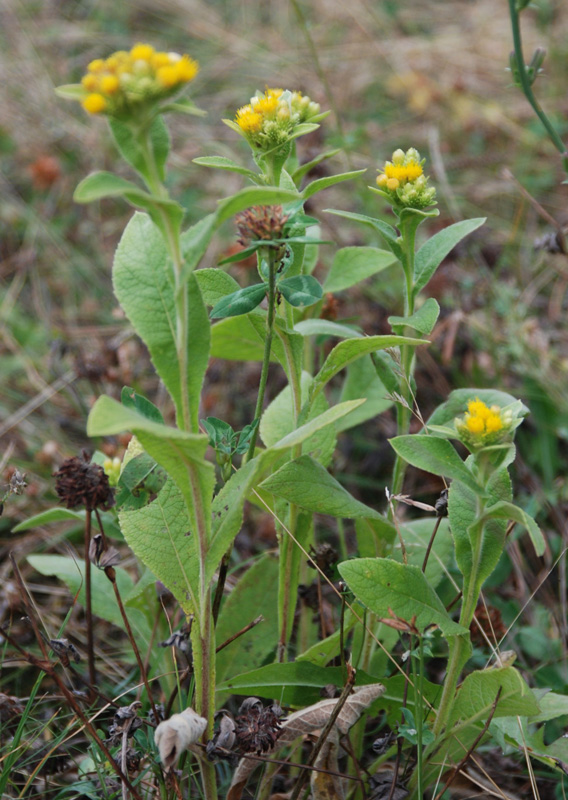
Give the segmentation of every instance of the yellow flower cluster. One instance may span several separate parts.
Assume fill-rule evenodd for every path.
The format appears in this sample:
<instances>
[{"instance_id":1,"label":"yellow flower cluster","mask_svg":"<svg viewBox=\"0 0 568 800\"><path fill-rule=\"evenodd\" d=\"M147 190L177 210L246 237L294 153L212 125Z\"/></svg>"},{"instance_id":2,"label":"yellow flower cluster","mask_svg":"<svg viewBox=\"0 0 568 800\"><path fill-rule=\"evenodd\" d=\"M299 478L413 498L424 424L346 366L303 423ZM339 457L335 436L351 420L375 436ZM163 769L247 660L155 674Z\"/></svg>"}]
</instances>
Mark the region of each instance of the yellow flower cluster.
<instances>
[{"instance_id":1,"label":"yellow flower cluster","mask_svg":"<svg viewBox=\"0 0 568 800\"><path fill-rule=\"evenodd\" d=\"M475 400L470 400L467 405L467 411L463 417L456 419L456 429L464 443L475 448L501 441L511 428L512 414L505 412L497 405L489 407L477 397Z\"/></svg>"},{"instance_id":2,"label":"yellow flower cluster","mask_svg":"<svg viewBox=\"0 0 568 800\"><path fill-rule=\"evenodd\" d=\"M385 162L384 168L377 178L377 185L382 192L394 205L420 209L425 208L435 203L436 189L428 186L428 179L423 173L424 159L420 160L420 155L415 148L411 148L405 152L400 148L393 153L392 160Z\"/></svg>"},{"instance_id":3,"label":"yellow flower cluster","mask_svg":"<svg viewBox=\"0 0 568 800\"><path fill-rule=\"evenodd\" d=\"M143 104L148 104L172 95L195 77L199 68L197 62L188 56L175 53L157 52L150 44L138 43L128 51L117 51L106 59L97 59L88 64L88 70L81 80L82 86L86 93L82 100L82 105L88 113L94 114L105 113L111 116L122 116Z\"/></svg>"},{"instance_id":4,"label":"yellow flower cluster","mask_svg":"<svg viewBox=\"0 0 568 800\"><path fill-rule=\"evenodd\" d=\"M263 93L257 92L248 104L238 109L235 119L236 128L255 147L268 150L286 143L292 136L294 129L299 125L319 115L321 107L307 96L303 96L301 92L270 88ZM233 128L235 123L229 123Z\"/></svg>"}]
</instances>

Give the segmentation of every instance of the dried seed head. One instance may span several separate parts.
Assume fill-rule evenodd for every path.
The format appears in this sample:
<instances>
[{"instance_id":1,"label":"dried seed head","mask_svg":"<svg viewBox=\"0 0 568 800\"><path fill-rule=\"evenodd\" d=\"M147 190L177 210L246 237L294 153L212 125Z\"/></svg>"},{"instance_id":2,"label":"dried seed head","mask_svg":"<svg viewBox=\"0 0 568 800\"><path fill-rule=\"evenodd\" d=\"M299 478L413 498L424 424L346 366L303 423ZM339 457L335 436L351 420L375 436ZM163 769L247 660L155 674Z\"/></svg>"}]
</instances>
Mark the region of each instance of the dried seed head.
<instances>
[{"instance_id":1,"label":"dried seed head","mask_svg":"<svg viewBox=\"0 0 568 800\"><path fill-rule=\"evenodd\" d=\"M142 726L142 721L137 717L137 713L142 705L139 701L134 701L130 706L119 708L115 714L113 722L109 728L108 735L106 742L112 745L117 745L121 740L126 732L128 737L132 736L136 730Z\"/></svg>"},{"instance_id":2,"label":"dried seed head","mask_svg":"<svg viewBox=\"0 0 568 800\"><path fill-rule=\"evenodd\" d=\"M58 471L53 475L56 479L56 493L69 509L82 505L88 510L100 509L106 510L114 504L114 498L108 479L101 466L91 461L84 450L81 457L74 457L65 460Z\"/></svg>"},{"instance_id":3,"label":"dried seed head","mask_svg":"<svg viewBox=\"0 0 568 800\"><path fill-rule=\"evenodd\" d=\"M239 236L238 241L243 247L247 247L253 242L261 240L269 240L278 239L282 237L284 227L289 217L284 213L281 205L273 206L254 206L236 215L237 231Z\"/></svg>"},{"instance_id":4,"label":"dried seed head","mask_svg":"<svg viewBox=\"0 0 568 800\"><path fill-rule=\"evenodd\" d=\"M236 720L236 748L240 754L254 752L258 755L273 749L281 732L281 719L283 715L282 709L276 703L263 709L261 701L256 698L247 698L239 709L239 715Z\"/></svg>"}]
</instances>

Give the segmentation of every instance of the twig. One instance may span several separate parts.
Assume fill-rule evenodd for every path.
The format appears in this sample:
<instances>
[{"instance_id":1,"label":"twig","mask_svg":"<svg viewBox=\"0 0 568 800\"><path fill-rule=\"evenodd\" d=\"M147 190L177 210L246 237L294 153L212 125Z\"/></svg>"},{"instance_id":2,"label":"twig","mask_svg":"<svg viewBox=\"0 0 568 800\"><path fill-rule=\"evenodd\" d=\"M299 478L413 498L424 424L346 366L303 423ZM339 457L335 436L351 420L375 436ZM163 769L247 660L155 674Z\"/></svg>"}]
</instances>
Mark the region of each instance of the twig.
<instances>
[{"instance_id":1,"label":"twig","mask_svg":"<svg viewBox=\"0 0 568 800\"><path fill-rule=\"evenodd\" d=\"M55 670L52 662L47 659L39 659L31 653L25 651L9 633L0 625L0 633L24 658L28 663L44 671L56 684L67 702L81 721L105 756L111 767L128 788L135 800L142 800L138 792L118 765L106 746L100 738L91 722L81 709L76 699L66 686ZM46 647L42 644L42 650Z\"/></svg>"},{"instance_id":2,"label":"twig","mask_svg":"<svg viewBox=\"0 0 568 800\"><path fill-rule=\"evenodd\" d=\"M479 743L487 731L493 717L502 691L502 687L499 687L489 715L481 731L467 751L465 755L456 767L451 772L441 790L439 791L434 800L439 800L457 776L463 769Z\"/></svg>"},{"instance_id":3,"label":"twig","mask_svg":"<svg viewBox=\"0 0 568 800\"><path fill-rule=\"evenodd\" d=\"M302 769L295 786L290 796L289 800L298 800L299 797L308 777L308 772L306 767L312 767L323 747L323 746L352 690L355 681L356 671L350 666L346 684L338 700L311 753L307 763Z\"/></svg>"},{"instance_id":4,"label":"twig","mask_svg":"<svg viewBox=\"0 0 568 800\"><path fill-rule=\"evenodd\" d=\"M261 622L265 621L264 615L260 615L247 625L237 632L230 637L224 642L217 647L215 652L218 653L230 644L235 640L241 636L246 633Z\"/></svg>"},{"instance_id":5,"label":"twig","mask_svg":"<svg viewBox=\"0 0 568 800\"><path fill-rule=\"evenodd\" d=\"M434 542L437 533L442 519L440 515L436 521L433 531L428 544L422 566L422 572L425 572L428 561Z\"/></svg>"},{"instance_id":6,"label":"twig","mask_svg":"<svg viewBox=\"0 0 568 800\"><path fill-rule=\"evenodd\" d=\"M228 569L233 547L232 544L223 556L221 563L219 567L217 584L212 609L212 615L215 624L217 623L220 607L225 585Z\"/></svg>"},{"instance_id":7,"label":"twig","mask_svg":"<svg viewBox=\"0 0 568 800\"><path fill-rule=\"evenodd\" d=\"M104 569L105 574L113 586L115 596L126 630L129 639L139 668L141 677L147 692L156 725L159 723L159 717L142 659L127 616L120 594L116 579L116 573L114 567L110 566Z\"/></svg>"}]
</instances>

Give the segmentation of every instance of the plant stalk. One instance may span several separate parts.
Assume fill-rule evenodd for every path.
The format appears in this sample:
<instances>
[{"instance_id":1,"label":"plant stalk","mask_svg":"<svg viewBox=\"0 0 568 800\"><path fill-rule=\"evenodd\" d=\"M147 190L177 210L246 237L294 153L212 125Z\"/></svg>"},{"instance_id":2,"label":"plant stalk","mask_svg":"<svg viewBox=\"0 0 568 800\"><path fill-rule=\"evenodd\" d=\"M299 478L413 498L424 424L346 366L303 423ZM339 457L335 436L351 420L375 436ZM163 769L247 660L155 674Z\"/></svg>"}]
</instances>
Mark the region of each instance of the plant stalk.
<instances>
[{"instance_id":1,"label":"plant stalk","mask_svg":"<svg viewBox=\"0 0 568 800\"><path fill-rule=\"evenodd\" d=\"M275 313L275 306L276 266L275 251L271 248L267 248L269 274L268 283L268 304L266 322L266 333L261 374L254 416L255 420L260 418L263 409L270 361L272 340L273 336ZM253 458L255 450L259 426L257 426L252 435L247 456L247 461Z\"/></svg>"}]
</instances>

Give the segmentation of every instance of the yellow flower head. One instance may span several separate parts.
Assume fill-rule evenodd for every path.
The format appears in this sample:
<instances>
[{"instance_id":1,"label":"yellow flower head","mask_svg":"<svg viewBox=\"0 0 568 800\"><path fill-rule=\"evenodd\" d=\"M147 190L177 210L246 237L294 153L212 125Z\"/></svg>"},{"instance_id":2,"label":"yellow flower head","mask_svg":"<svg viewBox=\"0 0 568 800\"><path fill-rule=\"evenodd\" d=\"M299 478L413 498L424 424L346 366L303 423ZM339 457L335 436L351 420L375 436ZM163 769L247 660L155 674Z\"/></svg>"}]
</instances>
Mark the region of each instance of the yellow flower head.
<instances>
[{"instance_id":1,"label":"yellow flower head","mask_svg":"<svg viewBox=\"0 0 568 800\"><path fill-rule=\"evenodd\" d=\"M415 148L411 148L405 152L401 149L396 150L392 156L392 161L386 161L384 167L377 178L377 185L393 206L423 209L435 203L436 189L428 186L428 179L423 172L424 159L420 160L420 155Z\"/></svg>"},{"instance_id":2,"label":"yellow flower head","mask_svg":"<svg viewBox=\"0 0 568 800\"><path fill-rule=\"evenodd\" d=\"M464 416L455 420L456 429L462 441L472 449L498 443L511 431L513 419L511 413L503 410L498 405L488 406L478 398L469 401L467 405L467 411Z\"/></svg>"},{"instance_id":3,"label":"yellow flower head","mask_svg":"<svg viewBox=\"0 0 568 800\"><path fill-rule=\"evenodd\" d=\"M258 92L250 99L250 103L237 110L234 122L227 121L230 126L244 135L252 146L259 149L269 150L286 145L291 138L294 128L320 113L320 106L301 93L277 88L267 88L264 93Z\"/></svg>"},{"instance_id":4,"label":"yellow flower head","mask_svg":"<svg viewBox=\"0 0 568 800\"><path fill-rule=\"evenodd\" d=\"M113 117L126 118L139 110L168 98L179 91L196 76L199 68L198 63L187 55L170 52L157 52L150 44L138 43L128 51L117 51L106 59L96 59L89 63L87 72L80 81L86 93L82 99L82 105L88 113L95 114L103 113Z\"/></svg>"}]
</instances>

